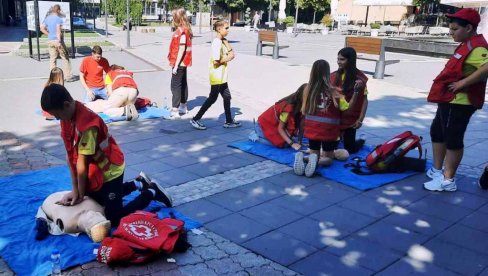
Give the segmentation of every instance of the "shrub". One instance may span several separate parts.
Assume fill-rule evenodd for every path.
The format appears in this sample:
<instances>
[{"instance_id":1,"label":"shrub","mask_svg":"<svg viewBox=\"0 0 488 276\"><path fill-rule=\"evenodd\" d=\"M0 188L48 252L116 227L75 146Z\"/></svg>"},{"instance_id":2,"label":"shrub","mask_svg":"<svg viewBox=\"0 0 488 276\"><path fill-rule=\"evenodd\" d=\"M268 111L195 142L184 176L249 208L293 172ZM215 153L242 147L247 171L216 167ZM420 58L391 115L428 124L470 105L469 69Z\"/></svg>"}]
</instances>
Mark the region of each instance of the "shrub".
<instances>
[{"instance_id":1,"label":"shrub","mask_svg":"<svg viewBox=\"0 0 488 276\"><path fill-rule=\"evenodd\" d=\"M371 23L370 25L371 29L380 29L381 25L380 23Z\"/></svg>"},{"instance_id":2,"label":"shrub","mask_svg":"<svg viewBox=\"0 0 488 276\"><path fill-rule=\"evenodd\" d=\"M246 8L244 16L245 22L246 25L250 25L251 19L250 15L251 11L252 10L248 7L249 8Z\"/></svg>"},{"instance_id":3,"label":"shrub","mask_svg":"<svg viewBox=\"0 0 488 276\"><path fill-rule=\"evenodd\" d=\"M322 17L321 22L321 23L328 27L332 26L333 22L333 19L331 15L330 14L326 14Z\"/></svg>"},{"instance_id":4,"label":"shrub","mask_svg":"<svg viewBox=\"0 0 488 276\"><path fill-rule=\"evenodd\" d=\"M293 26L295 22L295 18L292 16L288 16L284 19L279 21L282 21L279 23L284 23L287 27L291 27Z\"/></svg>"}]
</instances>

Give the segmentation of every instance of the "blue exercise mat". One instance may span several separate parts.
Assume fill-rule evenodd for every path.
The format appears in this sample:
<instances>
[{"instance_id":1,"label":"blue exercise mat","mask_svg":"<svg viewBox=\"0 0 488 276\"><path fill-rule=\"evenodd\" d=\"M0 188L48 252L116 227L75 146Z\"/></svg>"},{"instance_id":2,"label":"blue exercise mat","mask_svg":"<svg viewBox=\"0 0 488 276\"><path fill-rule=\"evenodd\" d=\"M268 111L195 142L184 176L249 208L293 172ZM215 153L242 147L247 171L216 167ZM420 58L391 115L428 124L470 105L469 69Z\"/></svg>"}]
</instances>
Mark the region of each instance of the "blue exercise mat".
<instances>
[{"instance_id":1,"label":"blue exercise mat","mask_svg":"<svg viewBox=\"0 0 488 276\"><path fill-rule=\"evenodd\" d=\"M163 118L167 119L170 118L170 110L168 109L153 107L148 107L150 106L139 109L138 110L139 116L138 120L142 120L159 118ZM114 122L119 121L125 121L126 117L125 116L115 117L111 117L104 113L99 113L99 115L104 121L106 123Z\"/></svg>"},{"instance_id":2,"label":"blue exercise mat","mask_svg":"<svg viewBox=\"0 0 488 276\"><path fill-rule=\"evenodd\" d=\"M328 167L319 167L318 172L324 177L360 190L369 190L393 182L400 180L418 173L409 171L400 173L386 173L367 175L358 175L352 172L350 168L345 168L344 165L353 161L349 160L343 161L334 160L333 164ZM296 151L290 148L281 149L273 146L251 141L243 141L239 142L234 142L228 146L259 156L293 167L294 157ZM368 146L364 146L358 153L352 154L350 158L356 157L365 158L372 150L372 148Z\"/></svg>"},{"instance_id":3,"label":"blue exercise mat","mask_svg":"<svg viewBox=\"0 0 488 276\"><path fill-rule=\"evenodd\" d=\"M39 241L35 240L36 231L35 226L35 216L39 207L47 196L54 192L71 189L69 169L65 166L51 168L24 173L9 177L0 178L0 255L17 275L48 275L51 271L50 253L56 248L61 252L61 265L63 270L70 267L86 263L95 260L96 256L92 251L100 245L92 242L85 233L75 237L67 235L59 236L48 236L45 240ZM185 228L190 229L200 227L200 223L185 216L170 208L162 208L163 204L153 201L146 211L157 211L159 218L168 217L171 211L177 218L185 221ZM137 195L137 191L124 199L129 200Z\"/></svg>"}]
</instances>

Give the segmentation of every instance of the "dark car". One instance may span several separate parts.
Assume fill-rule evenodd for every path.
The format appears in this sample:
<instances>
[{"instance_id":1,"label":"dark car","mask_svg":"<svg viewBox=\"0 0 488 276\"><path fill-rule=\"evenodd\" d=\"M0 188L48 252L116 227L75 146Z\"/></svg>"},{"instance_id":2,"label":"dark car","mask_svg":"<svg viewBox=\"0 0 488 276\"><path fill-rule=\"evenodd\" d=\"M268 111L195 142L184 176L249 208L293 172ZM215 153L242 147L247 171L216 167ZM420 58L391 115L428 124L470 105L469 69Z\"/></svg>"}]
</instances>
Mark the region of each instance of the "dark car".
<instances>
[{"instance_id":1,"label":"dark car","mask_svg":"<svg viewBox=\"0 0 488 276\"><path fill-rule=\"evenodd\" d=\"M242 27L246 25L245 21L238 21L234 23L233 22L233 26L240 27Z\"/></svg>"}]
</instances>

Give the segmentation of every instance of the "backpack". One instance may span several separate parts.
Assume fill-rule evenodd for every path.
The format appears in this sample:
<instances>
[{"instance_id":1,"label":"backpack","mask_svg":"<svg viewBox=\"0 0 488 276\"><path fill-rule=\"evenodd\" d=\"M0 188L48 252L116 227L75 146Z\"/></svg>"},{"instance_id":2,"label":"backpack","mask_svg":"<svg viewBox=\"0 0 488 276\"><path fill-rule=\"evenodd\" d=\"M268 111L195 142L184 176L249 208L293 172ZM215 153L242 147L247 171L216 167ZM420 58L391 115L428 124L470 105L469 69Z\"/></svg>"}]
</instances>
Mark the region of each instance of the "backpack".
<instances>
[{"instance_id":1,"label":"backpack","mask_svg":"<svg viewBox=\"0 0 488 276\"><path fill-rule=\"evenodd\" d=\"M146 97L137 97L136 102L134 104L136 107L136 109L140 109L145 107L148 106L153 106L155 103L152 102L151 99L150 99Z\"/></svg>"},{"instance_id":2,"label":"backpack","mask_svg":"<svg viewBox=\"0 0 488 276\"><path fill-rule=\"evenodd\" d=\"M142 211L138 211L121 219L120 224L114 233L112 238L108 237L103 240L97 254L97 260L110 265L120 263L144 263L162 253L170 254L174 249L178 252L186 251L190 246L186 241L186 235L184 229L184 222L174 218L165 218L161 220L157 218L157 214ZM181 243L187 246L182 251ZM184 241L179 241L182 236Z\"/></svg>"},{"instance_id":3,"label":"backpack","mask_svg":"<svg viewBox=\"0 0 488 276\"><path fill-rule=\"evenodd\" d=\"M365 159L361 159L357 157L353 158L356 164L346 164L345 167L353 167L352 171L357 174L361 174L363 175L376 173L395 172L403 171L407 169L422 170L425 168L425 159L422 159L422 147L421 145L422 137L415 135L410 131L406 131L391 139L383 144L377 146L374 150L369 153ZM404 156L411 150L417 148L419 152L419 158L408 158ZM365 163L370 172L361 171L361 162Z\"/></svg>"}]
</instances>

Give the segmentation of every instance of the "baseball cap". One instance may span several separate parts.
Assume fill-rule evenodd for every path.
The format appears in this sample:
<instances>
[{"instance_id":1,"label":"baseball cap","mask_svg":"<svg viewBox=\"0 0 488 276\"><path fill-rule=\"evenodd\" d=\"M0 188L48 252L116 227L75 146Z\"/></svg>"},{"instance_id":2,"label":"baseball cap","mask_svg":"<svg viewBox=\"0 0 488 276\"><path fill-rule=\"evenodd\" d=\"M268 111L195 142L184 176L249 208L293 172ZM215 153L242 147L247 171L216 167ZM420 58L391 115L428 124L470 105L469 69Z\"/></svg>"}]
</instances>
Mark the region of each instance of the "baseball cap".
<instances>
[{"instance_id":1,"label":"baseball cap","mask_svg":"<svg viewBox=\"0 0 488 276\"><path fill-rule=\"evenodd\" d=\"M468 22L474 26L478 26L478 23L479 25L481 19L479 14L476 10L468 8L463 8L453 14L447 14L446 16L450 18L457 18L462 19Z\"/></svg>"}]
</instances>

